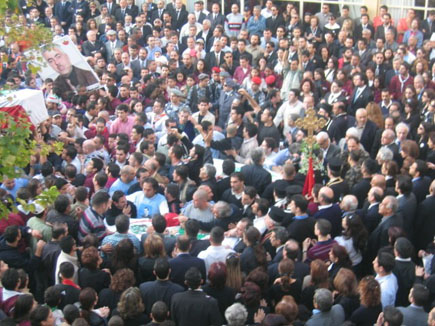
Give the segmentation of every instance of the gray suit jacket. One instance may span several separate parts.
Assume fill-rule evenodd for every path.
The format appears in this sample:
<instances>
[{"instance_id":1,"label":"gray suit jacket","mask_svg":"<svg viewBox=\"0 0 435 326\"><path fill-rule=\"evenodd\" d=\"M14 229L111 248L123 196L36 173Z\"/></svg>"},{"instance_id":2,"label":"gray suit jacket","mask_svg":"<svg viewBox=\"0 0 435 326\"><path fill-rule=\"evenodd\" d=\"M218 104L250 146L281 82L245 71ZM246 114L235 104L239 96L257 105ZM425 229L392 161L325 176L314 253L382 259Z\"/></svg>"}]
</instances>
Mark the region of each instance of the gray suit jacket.
<instances>
[{"instance_id":1,"label":"gray suit jacket","mask_svg":"<svg viewBox=\"0 0 435 326\"><path fill-rule=\"evenodd\" d=\"M113 57L113 51L111 47L111 42L109 41L108 40L105 44L106 48L107 60L109 60L110 61ZM122 48L123 44L124 45L122 41L116 39L115 48Z\"/></svg>"},{"instance_id":2,"label":"gray suit jacket","mask_svg":"<svg viewBox=\"0 0 435 326\"><path fill-rule=\"evenodd\" d=\"M345 315L344 310L342 306L338 304L332 306L331 310L327 312L322 312L315 314L307 321L306 326L333 326L340 325L344 322L345 318Z\"/></svg>"},{"instance_id":3,"label":"gray suit jacket","mask_svg":"<svg viewBox=\"0 0 435 326\"><path fill-rule=\"evenodd\" d=\"M405 307L398 307L398 309L403 315L403 325L412 326L426 326L427 324L428 317L428 313L426 313L422 307L420 307L409 305L411 306Z\"/></svg>"}]
</instances>

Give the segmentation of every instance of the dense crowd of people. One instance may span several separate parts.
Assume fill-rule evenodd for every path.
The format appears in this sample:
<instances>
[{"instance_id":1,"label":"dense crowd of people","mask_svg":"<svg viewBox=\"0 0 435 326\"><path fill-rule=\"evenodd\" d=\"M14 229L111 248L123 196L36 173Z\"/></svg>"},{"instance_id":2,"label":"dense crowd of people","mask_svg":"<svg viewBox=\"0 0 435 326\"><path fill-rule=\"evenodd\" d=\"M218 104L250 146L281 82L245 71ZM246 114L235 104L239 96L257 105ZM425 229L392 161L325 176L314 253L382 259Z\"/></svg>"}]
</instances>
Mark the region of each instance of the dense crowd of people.
<instances>
[{"instance_id":1,"label":"dense crowd of people","mask_svg":"<svg viewBox=\"0 0 435 326\"><path fill-rule=\"evenodd\" d=\"M19 23L33 28L41 23L52 31L54 41L68 35L93 70L73 65L61 45L43 49L42 55L58 77L43 80L24 63L22 44L0 42L0 54L8 59L1 69L1 84L11 89L42 89L50 118L36 127L33 137L37 144L63 142L63 154L36 152L20 178L2 178L0 198L12 213L0 220L0 325L40 326L241 325L416 325L435 326L435 127L435 10L420 18L414 9L408 9L406 17L394 21L386 6L380 6L377 17L370 17L366 6L360 8L360 17L351 17L348 6L322 4L318 13L299 14L299 4L247 1L245 9L230 0L223 9L220 3L188 2L195 10L188 12L182 0L100 0L20 0ZM327 123L316 131L312 154L307 148L307 127L299 122L310 108ZM60 194L49 208L37 203L40 192L55 186ZM315 183L311 190L305 184L310 154L314 161ZM139 218L149 219L149 224L132 224ZM7 14L2 24L11 27L11 17ZM35 204L31 212L23 202Z\"/></svg>"}]
</instances>

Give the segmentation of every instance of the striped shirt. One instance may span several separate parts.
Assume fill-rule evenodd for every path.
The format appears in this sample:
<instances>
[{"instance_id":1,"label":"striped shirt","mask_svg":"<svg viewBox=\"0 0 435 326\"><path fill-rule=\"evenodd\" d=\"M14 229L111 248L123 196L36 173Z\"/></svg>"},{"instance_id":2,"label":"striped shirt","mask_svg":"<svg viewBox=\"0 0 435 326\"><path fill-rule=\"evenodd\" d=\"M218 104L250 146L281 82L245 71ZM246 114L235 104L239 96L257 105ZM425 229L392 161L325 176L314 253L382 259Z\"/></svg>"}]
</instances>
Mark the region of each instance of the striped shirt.
<instances>
[{"instance_id":1,"label":"striped shirt","mask_svg":"<svg viewBox=\"0 0 435 326\"><path fill-rule=\"evenodd\" d=\"M316 259L319 259L325 262L329 260L329 252L336 241L334 239L330 239L326 241L319 241L312 247L308 250L307 255L307 261L310 262Z\"/></svg>"},{"instance_id":2,"label":"striped shirt","mask_svg":"<svg viewBox=\"0 0 435 326\"><path fill-rule=\"evenodd\" d=\"M81 243L85 237L89 234L95 234L100 241L105 237L106 233L106 228L104 224L104 218L101 216L90 207L88 207L85 211L80 221L79 228L79 232L78 236Z\"/></svg>"}]
</instances>

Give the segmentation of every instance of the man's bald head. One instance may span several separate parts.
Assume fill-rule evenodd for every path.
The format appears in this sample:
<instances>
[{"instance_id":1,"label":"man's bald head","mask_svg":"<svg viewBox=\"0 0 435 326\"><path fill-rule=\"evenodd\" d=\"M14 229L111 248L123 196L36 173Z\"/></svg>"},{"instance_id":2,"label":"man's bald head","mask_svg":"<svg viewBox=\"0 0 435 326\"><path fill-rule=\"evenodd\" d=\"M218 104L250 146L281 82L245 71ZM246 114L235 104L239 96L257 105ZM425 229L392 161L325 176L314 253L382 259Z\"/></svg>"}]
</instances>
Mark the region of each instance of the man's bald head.
<instances>
[{"instance_id":1,"label":"man's bald head","mask_svg":"<svg viewBox=\"0 0 435 326\"><path fill-rule=\"evenodd\" d=\"M385 176L384 176L381 174L376 174L372 176L371 182L371 186L374 187L378 187L384 190L385 188L386 190L386 181Z\"/></svg>"},{"instance_id":2,"label":"man's bald head","mask_svg":"<svg viewBox=\"0 0 435 326\"><path fill-rule=\"evenodd\" d=\"M332 204L334 200L334 191L329 187L322 187L319 192L319 202L323 205L325 205Z\"/></svg>"}]
</instances>

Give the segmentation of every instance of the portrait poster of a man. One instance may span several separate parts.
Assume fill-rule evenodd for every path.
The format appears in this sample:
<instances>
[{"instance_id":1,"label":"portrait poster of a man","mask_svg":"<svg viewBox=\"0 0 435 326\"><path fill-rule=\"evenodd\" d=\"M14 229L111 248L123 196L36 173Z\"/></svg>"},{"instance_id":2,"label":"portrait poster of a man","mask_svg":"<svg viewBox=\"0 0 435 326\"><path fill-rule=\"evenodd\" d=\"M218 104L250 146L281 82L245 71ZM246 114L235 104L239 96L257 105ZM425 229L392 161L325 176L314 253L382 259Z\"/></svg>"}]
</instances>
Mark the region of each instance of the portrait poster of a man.
<instances>
[{"instance_id":1,"label":"portrait poster of a man","mask_svg":"<svg viewBox=\"0 0 435 326\"><path fill-rule=\"evenodd\" d=\"M63 96L69 92L77 92L78 88L84 86L88 91L99 87L99 81L98 77L91 67L86 61L79 51L76 46L71 40L69 36L65 36L54 41L52 46L46 46L42 47L42 56L44 60L44 64L41 68L40 75L43 80L50 78L54 80L54 87L58 87Z\"/></svg>"}]
</instances>

